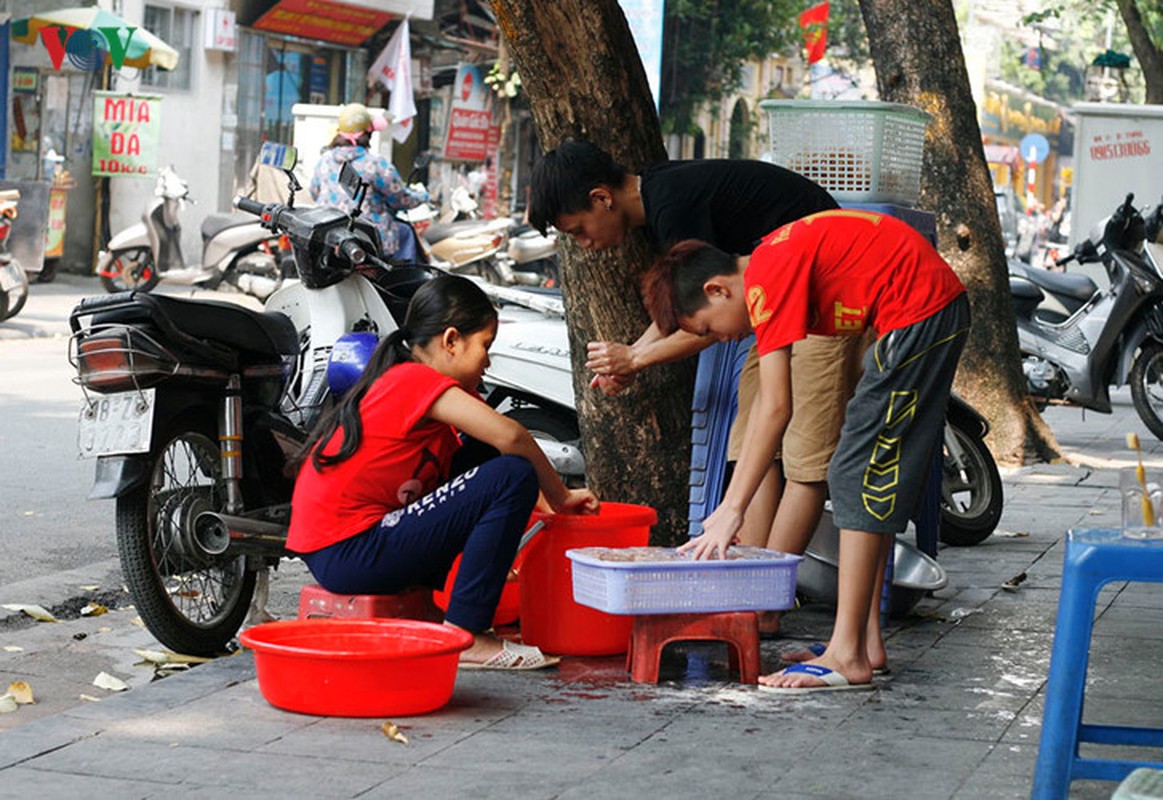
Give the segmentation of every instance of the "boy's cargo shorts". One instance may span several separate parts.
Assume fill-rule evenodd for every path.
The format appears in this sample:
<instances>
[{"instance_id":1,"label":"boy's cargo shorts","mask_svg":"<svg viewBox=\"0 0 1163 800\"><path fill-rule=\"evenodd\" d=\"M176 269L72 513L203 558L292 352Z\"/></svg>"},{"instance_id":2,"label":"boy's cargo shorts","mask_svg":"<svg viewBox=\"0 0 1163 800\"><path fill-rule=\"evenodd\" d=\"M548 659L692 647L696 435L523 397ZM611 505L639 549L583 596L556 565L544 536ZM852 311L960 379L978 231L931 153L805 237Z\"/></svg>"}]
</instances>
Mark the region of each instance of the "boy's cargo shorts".
<instances>
[{"instance_id":1,"label":"boy's cargo shorts","mask_svg":"<svg viewBox=\"0 0 1163 800\"><path fill-rule=\"evenodd\" d=\"M823 482L827 478L829 462L839 440L847 402L851 398L861 372L860 357L867 339L861 336L838 337L809 335L806 339L795 342L792 347L791 365L793 413L783 439L781 457L785 477L801 483ZM758 390L759 378L758 357L754 344L744 363L738 384L738 411L730 431L728 447L728 461L737 461L742 450L748 416Z\"/></svg>"},{"instance_id":2,"label":"boy's cargo shorts","mask_svg":"<svg viewBox=\"0 0 1163 800\"><path fill-rule=\"evenodd\" d=\"M831 463L828 478L834 521L839 528L877 533L898 533L904 531L927 485L934 457L942 443L947 403L958 361L965 343L970 317L966 294L961 294L942 310L910 326L889 332L877 339L864 356L864 370L846 412L839 443Z\"/></svg>"}]
</instances>

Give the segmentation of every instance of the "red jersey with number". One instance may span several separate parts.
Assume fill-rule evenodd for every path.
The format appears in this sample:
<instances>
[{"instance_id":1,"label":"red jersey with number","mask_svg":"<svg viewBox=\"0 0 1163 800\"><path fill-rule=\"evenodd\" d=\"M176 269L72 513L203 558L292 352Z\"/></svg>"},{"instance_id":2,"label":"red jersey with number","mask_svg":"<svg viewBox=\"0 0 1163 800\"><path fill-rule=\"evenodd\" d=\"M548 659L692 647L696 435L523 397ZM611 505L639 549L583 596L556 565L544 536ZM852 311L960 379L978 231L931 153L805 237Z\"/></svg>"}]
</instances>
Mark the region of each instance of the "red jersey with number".
<instances>
[{"instance_id":1,"label":"red jersey with number","mask_svg":"<svg viewBox=\"0 0 1163 800\"><path fill-rule=\"evenodd\" d=\"M318 471L309 458L304 461L295 484L287 546L292 552L309 553L365 531L389 513L419 499L447 481L452 457L460 445L453 427L424 418L433 404L447 389L458 385L454 380L421 363L403 363L392 367L372 385L360 404L363 440L355 453L346 460ZM329 440L323 452L331 455L339 450L343 434L340 428Z\"/></svg>"},{"instance_id":2,"label":"red jersey with number","mask_svg":"<svg viewBox=\"0 0 1163 800\"><path fill-rule=\"evenodd\" d=\"M939 311L966 290L955 273L923 236L906 223L891 216L856 210L843 209L816 213L775 230L753 251L744 278L749 315L761 356L813 334L833 336L859 335L871 327L878 336L920 321Z\"/></svg>"}]
</instances>

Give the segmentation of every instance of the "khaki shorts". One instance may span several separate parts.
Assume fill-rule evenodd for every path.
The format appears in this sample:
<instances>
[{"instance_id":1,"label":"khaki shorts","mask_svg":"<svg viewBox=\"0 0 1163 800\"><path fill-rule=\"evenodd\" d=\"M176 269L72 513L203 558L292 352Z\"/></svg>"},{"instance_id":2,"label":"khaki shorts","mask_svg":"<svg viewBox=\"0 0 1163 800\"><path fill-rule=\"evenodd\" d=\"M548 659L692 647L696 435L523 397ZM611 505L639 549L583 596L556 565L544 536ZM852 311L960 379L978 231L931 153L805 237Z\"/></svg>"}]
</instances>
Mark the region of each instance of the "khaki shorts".
<instances>
[{"instance_id":1,"label":"khaki shorts","mask_svg":"<svg viewBox=\"0 0 1163 800\"><path fill-rule=\"evenodd\" d=\"M868 337L811 335L792 345L791 374L793 393L793 414L783 439L782 453L776 457L782 460L785 477L803 483L826 481L829 462L838 442L847 402L852 396L861 373L861 358ZM738 389L738 412L730 430L727 461L737 461L742 449L748 417L759 386L759 359L754 345L748 354L740 375Z\"/></svg>"}]
</instances>

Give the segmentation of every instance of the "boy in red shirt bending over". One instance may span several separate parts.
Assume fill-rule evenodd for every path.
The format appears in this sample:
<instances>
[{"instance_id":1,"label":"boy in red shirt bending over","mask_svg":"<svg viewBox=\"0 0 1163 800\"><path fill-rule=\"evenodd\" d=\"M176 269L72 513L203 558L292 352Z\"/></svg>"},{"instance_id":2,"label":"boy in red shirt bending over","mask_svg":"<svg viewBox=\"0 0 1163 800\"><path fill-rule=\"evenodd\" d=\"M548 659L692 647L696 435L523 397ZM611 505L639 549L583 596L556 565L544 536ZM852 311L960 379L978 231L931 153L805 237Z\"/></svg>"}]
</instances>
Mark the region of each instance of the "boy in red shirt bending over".
<instances>
[{"instance_id":1,"label":"boy in red shirt bending over","mask_svg":"<svg viewBox=\"0 0 1163 800\"><path fill-rule=\"evenodd\" d=\"M826 651L818 658L760 678L761 687L784 693L871 687L872 663L885 663L877 606L885 565L896 534L904 530L922 494L942 432L951 384L970 321L965 289L953 271L921 235L896 218L855 210L833 210L814 214L773 231L749 257L734 257L696 239L678 243L656 262L644 281L646 307L664 335L678 329L722 340L737 339L755 331L760 359L760 387L736 470L720 505L704 522L702 534L682 547L698 558L721 557L737 535L746 507L781 440L791 412L790 345L810 334L859 337L869 328L878 337L863 357L864 372L847 407L841 437L827 475L834 519L841 532L836 624Z\"/></svg>"}]
</instances>

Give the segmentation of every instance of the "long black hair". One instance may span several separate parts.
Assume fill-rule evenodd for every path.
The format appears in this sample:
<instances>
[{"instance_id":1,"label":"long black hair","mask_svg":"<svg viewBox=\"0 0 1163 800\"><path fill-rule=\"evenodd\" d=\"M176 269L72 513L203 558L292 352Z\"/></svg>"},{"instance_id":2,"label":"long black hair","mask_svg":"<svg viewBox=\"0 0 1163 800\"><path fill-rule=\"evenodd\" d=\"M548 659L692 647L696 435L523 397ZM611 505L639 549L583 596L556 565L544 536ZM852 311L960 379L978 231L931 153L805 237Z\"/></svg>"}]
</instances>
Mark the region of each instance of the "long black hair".
<instances>
[{"instance_id":1,"label":"long black hair","mask_svg":"<svg viewBox=\"0 0 1163 800\"><path fill-rule=\"evenodd\" d=\"M335 406L322 416L300 452L300 459L309 454L316 470L341 463L357 451L362 441L362 421L359 411L361 401L375 381L396 363L412 360L411 351L412 346L424 347L433 337L440 337L447 328L454 328L463 336L468 336L493 324L497 318L496 310L485 293L472 281L459 276L441 275L421 284L410 301L403 325L379 343L362 375ZM324 454L323 450L337 430L341 430L342 443L334 454Z\"/></svg>"}]
</instances>

